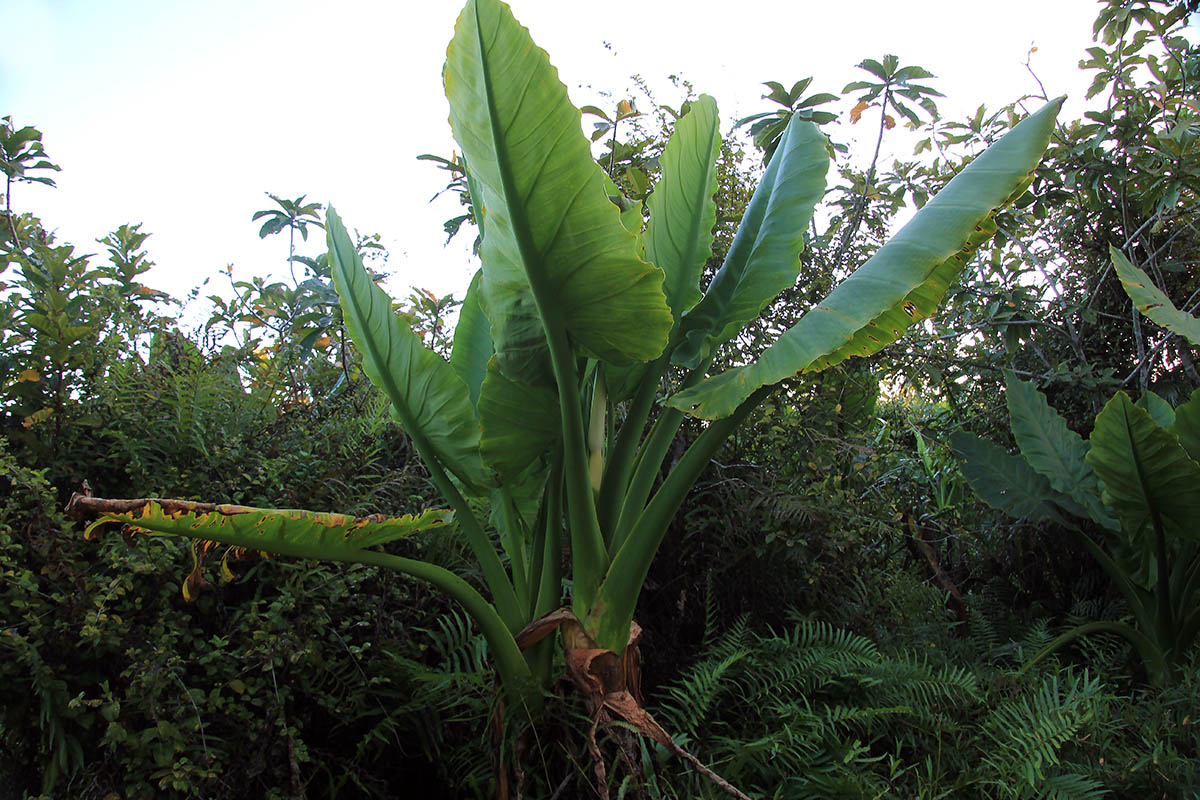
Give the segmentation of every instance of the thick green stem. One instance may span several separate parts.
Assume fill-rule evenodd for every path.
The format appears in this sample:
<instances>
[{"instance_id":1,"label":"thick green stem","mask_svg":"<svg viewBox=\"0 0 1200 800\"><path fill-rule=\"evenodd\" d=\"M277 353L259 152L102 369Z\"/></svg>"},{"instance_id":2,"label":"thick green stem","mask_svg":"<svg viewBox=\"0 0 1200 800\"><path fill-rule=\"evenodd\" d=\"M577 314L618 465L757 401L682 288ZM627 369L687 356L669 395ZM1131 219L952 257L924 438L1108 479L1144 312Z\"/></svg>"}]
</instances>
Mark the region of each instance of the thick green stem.
<instances>
[{"instance_id":1,"label":"thick green stem","mask_svg":"<svg viewBox=\"0 0 1200 800\"><path fill-rule=\"evenodd\" d=\"M1200 587L1200 549L1193 545L1183 548L1182 553L1177 554L1178 572L1178 580L1173 582L1172 601L1173 607L1183 610L1200 606L1194 599Z\"/></svg>"},{"instance_id":2,"label":"thick green stem","mask_svg":"<svg viewBox=\"0 0 1200 800\"><path fill-rule=\"evenodd\" d=\"M1149 598L1139 597L1138 590L1121 567L1089 536L1079 528L1072 525L1071 529L1100 566L1107 573L1124 597L1140 629L1144 631L1154 631L1153 615L1145 603Z\"/></svg>"},{"instance_id":3,"label":"thick green stem","mask_svg":"<svg viewBox=\"0 0 1200 800\"><path fill-rule=\"evenodd\" d=\"M613 534L611 547L614 553L620 550L644 509L671 445L685 418L683 412L673 408L664 408L639 451L633 475L628 484Z\"/></svg>"},{"instance_id":4,"label":"thick green stem","mask_svg":"<svg viewBox=\"0 0 1200 800\"><path fill-rule=\"evenodd\" d=\"M533 547L530 555L528 581L530 595L528 609L530 619L534 618L540 592L540 586L546 541L546 520L549 509L549 500L552 484L553 468L551 474L551 480L547 480L544 487L536 518L533 525Z\"/></svg>"},{"instance_id":5,"label":"thick green stem","mask_svg":"<svg viewBox=\"0 0 1200 800\"><path fill-rule=\"evenodd\" d=\"M1152 504L1151 508L1156 540L1157 580L1155 588L1159 607L1159 624L1161 628L1161 641L1168 646L1175 641L1176 628L1171 598L1170 576L1165 533L1163 529L1163 524L1156 507Z\"/></svg>"},{"instance_id":6,"label":"thick green stem","mask_svg":"<svg viewBox=\"0 0 1200 800\"><path fill-rule=\"evenodd\" d=\"M540 692L523 655L517 645L512 631L493 606L463 579L442 567L377 551L361 551L356 561L385 567L429 582L458 602L478 625L493 654L510 707L527 709L532 713L540 703Z\"/></svg>"},{"instance_id":7,"label":"thick green stem","mask_svg":"<svg viewBox=\"0 0 1200 800\"><path fill-rule=\"evenodd\" d=\"M163 534L194 540L208 540L231 546L296 558L367 564L385 567L428 582L458 602L475 621L488 642L510 700L520 707L540 702L540 694L533 691L532 676L516 643L514 633L495 608L475 588L449 570L429 563L372 550L345 550L333 552L316 542L276 537L270 541L230 526L216 530L204 527L181 529L178 521L168 528L151 521L146 523L147 529ZM110 521L123 521L116 517L109 517Z\"/></svg>"},{"instance_id":8,"label":"thick green stem","mask_svg":"<svg viewBox=\"0 0 1200 800\"><path fill-rule=\"evenodd\" d=\"M748 398L728 417L712 422L689 448L642 513L621 549L614 555L612 564L598 593L596 602L584 622L585 628L601 647L621 652L627 642L629 627L650 564L675 514L695 482L725 441L745 419L776 387L768 386L758 390Z\"/></svg>"},{"instance_id":9,"label":"thick green stem","mask_svg":"<svg viewBox=\"0 0 1200 800\"><path fill-rule=\"evenodd\" d=\"M563 492L561 458L558 458L552 468L548 483L547 512L541 534L543 539L536 605L533 610L533 619L559 606L562 599L562 498Z\"/></svg>"},{"instance_id":10,"label":"thick green stem","mask_svg":"<svg viewBox=\"0 0 1200 800\"><path fill-rule=\"evenodd\" d=\"M505 571L499 556L479 521L475 516L466 500L442 467L426 437L414 420L408 419L401 404L392 404L396 411L418 454L429 470L431 480L456 512L456 520L478 562L499 613L512 633L519 631L527 622L513 585Z\"/></svg>"},{"instance_id":11,"label":"thick green stem","mask_svg":"<svg viewBox=\"0 0 1200 800\"><path fill-rule=\"evenodd\" d=\"M685 418L683 412L669 407L663 409L637 455L633 476L628 482L617 521L611 539L610 552L616 553L622 546L645 507L664 460L677 433ZM680 390L692 387L702 380L711 362L711 357L706 359L686 376L680 386Z\"/></svg>"},{"instance_id":12,"label":"thick green stem","mask_svg":"<svg viewBox=\"0 0 1200 800\"><path fill-rule=\"evenodd\" d=\"M663 355L649 365L628 408L614 445L607 458L598 501L598 519L607 544L613 550L612 539L638 451L638 445L657 396L660 381L669 364L672 347L668 346Z\"/></svg>"},{"instance_id":13,"label":"thick green stem","mask_svg":"<svg viewBox=\"0 0 1200 800\"><path fill-rule=\"evenodd\" d=\"M600 531L588 468L587 451L575 358L564 327L547 319L548 309L539 308L543 315L552 364L558 388L563 439L563 471L573 564L573 601L577 609L585 611L592 603L608 562L608 556Z\"/></svg>"},{"instance_id":14,"label":"thick green stem","mask_svg":"<svg viewBox=\"0 0 1200 800\"><path fill-rule=\"evenodd\" d=\"M531 603L531 593L527 573L527 560L525 548L526 535L523 522L515 506L515 502L509 490L493 490L493 503L500 507L500 536L502 544L508 556L514 589L518 602L523 609Z\"/></svg>"},{"instance_id":15,"label":"thick green stem","mask_svg":"<svg viewBox=\"0 0 1200 800\"><path fill-rule=\"evenodd\" d=\"M1200 607L1193 606L1191 612L1183 617L1180 621L1178 637L1176 643L1178 650L1176 658L1180 658L1187 653L1200 631Z\"/></svg>"},{"instance_id":16,"label":"thick green stem","mask_svg":"<svg viewBox=\"0 0 1200 800\"><path fill-rule=\"evenodd\" d=\"M558 607L562 599L562 546L561 541L562 519L562 457L560 451L554 457L543 500L544 514L539 515L538 548L535 552L537 575L536 600L530 617L534 619ZM543 686L551 685L554 647L553 637L549 637L534 646L526 655L526 659Z\"/></svg>"},{"instance_id":17,"label":"thick green stem","mask_svg":"<svg viewBox=\"0 0 1200 800\"><path fill-rule=\"evenodd\" d=\"M1138 651L1153 683L1160 686L1169 675L1168 668L1163 651L1159 646L1145 635L1124 623L1108 621L1098 621L1079 626L1061 635L1051 642L1021 668L1020 674L1026 673L1045 658L1076 639L1096 633L1107 633L1120 636L1133 644Z\"/></svg>"},{"instance_id":18,"label":"thick green stem","mask_svg":"<svg viewBox=\"0 0 1200 800\"><path fill-rule=\"evenodd\" d=\"M599 492L604 470L604 454L608 401L608 397L604 374L603 364L597 364L594 378L593 391L589 412L589 421L587 442L589 451L589 479L594 492Z\"/></svg>"}]
</instances>

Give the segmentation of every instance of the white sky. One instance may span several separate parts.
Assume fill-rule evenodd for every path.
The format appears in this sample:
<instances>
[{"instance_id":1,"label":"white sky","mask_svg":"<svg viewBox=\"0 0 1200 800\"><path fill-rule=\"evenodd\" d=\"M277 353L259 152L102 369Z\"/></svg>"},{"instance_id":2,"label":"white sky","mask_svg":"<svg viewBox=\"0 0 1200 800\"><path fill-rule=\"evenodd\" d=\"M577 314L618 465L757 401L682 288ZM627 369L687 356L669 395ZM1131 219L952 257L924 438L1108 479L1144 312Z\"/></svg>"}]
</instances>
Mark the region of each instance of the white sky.
<instances>
[{"instance_id":1,"label":"white sky","mask_svg":"<svg viewBox=\"0 0 1200 800\"><path fill-rule=\"evenodd\" d=\"M468 253L470 233L443 249L442 221L459 213L456 198L427 202L445 183L445 174L415 157L424 152L448 155L453 148L439 74L460 4L457 0L398 2L278 0L0 0L6 40L0 51L0 114L42 130L47 153L63 168L56 189L22 185L13 190L14 209L34 212L81 252L103 251L94 241L124 223L143 222L154 267L146 282L181 297L192 287L232 263L236 278L285 272L286 234L260 241L250 215L273 205L263 192L334 204L349 226L384 235L394 295L414 285L461 294L475 268ZM890 53L935 72L944 117L963 116L985 102L992 110L1038 88L1023 65L1031 44L1038 48L1031 61L1051 95L1072 94L1063 119L1079 116L1087 80L1076 66L1090 40L1095 0L1013 0L968 12L962 0L844 0L839 3L767 0L572 3L567 0L512 0L513 11L556 65L576 104L597 103L599 90L626 93L631 73L643 75L664 102L677 103L666 76L677 73L717 99L726 121L769 108L761 81L816 77L808 91L838 91L851 80L868 77L853 64ZM837 135L874 142L870 111L861 124ZM310 255L324 248L320 230L297 250Z\"/></svg>"}]
</instances>

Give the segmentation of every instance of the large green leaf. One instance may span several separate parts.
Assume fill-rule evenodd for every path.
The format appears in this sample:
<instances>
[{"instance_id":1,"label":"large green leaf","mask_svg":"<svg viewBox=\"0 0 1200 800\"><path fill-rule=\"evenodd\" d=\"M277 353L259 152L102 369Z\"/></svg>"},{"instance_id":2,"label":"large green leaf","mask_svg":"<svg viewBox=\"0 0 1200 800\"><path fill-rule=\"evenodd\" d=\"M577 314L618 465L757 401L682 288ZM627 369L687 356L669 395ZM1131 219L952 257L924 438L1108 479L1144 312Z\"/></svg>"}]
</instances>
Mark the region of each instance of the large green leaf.
<instances>
[{"instance_id":1,"label":"large green leaf","mask_svg":"<svg viewBox=\"0 0 1200 800\"><path fill-rule=\"evenodd\" d=\"M1166 534L1174 533L1190 539L1200 539L1200 464L1190 458L1186 450L1172 434L1157 425L1146 411L1138 408L1124 392L1118 392L1096 418L1087 461L1102 481L1110 503L1128 531L1133 534L1152 533L1159 523Z\"/></svg>"},{"instance_id":2,"label":"large green leaf","mask_svg":"<svg viewBox=\"0 0 1200 800\"><path fill-rule=\"evenodd\" d=\"M511 379L505 376L494 358L488 365L478 404L482 432L480 450L485 463L499 474L502 485L510 485L531 463L548 450L561 436L560 413L557 395L552 389Z\"/></svg>"},{"instance_id":3,"label":"large green leaf","mask_svg":"<svg viewBox=\"0 0 1200 800\"><path fill-rule=\"evenodd\" d=\"M417 516L386 517L379 515L356 518L341 514L292 509L263 509L236 505L199 503L187 501L149 499L132 501L112 501L129 504L130 509L105 513L85 529L85 537L106 523L126 523L136 530L203 540L275 554L315 559L352 560L360 551L419 532L448 524L454 518L451 511L428 510Z\"/></svg>"},{"instance_id":4,"label":"large green leaf","mask_svg":"<svg viewBox=\"0 0 1200 800\"><path fill-rule=\"evenodd\" d=\"M457 23L455 36L448 48L444 76L452 129L469 165L486 231L482 244L485 308L490 319L500 368L510 377L548 384L550 375L544 356L545 331L564 329L577 348L618 364L653 359L663 350L672 321L662 290L663 272L636 257L636 237L622 226L619 211L605 194L603 177L581 128L579 111L572 106L553 66L504 4L494 0L469 0Z\"/></svg>"},{"instance_id":5,"label":"large green leaf","mask_svg":"<svg viewBox=\"0 0 1200 800\"><path fill-rule=\"evenodd\" d=\"M116 500L73 497L70 506L100 504L100 515L86 530L86 536L105 523L121 523L151 534L176 536L285 556L372 564L393 569L432 583L464 606L479 626L492 651L511 701L523 701L519 690L531 681L530 672L513 638L513 630L472 586L450 571L436 565L371 549L387 542L451 523L452 511L428 510L416 516L388 517L377 515L357 518L344 515L300 510L277 510L164 499ZM194 548L194 570L184 584L185 597L199 581L201 564Z\"/></svg>"},{"instance_id":6,"label":"large green leaf","mask_svg":"<svg viewBox=\"0 0 1200 800\"><path fill-rule=\"evenodd\" d=\"M476 273L470 284L459 312L458 321L454 329L454 337L450 363L468 389L472 404L477 406L481 387L487 370L487 366L493 355L493 348L488 319L484 314L480 302L482 271Z\"/></svg>"},{"instance_id":7,"label":"large green leaf","mask_svg":"<svg viewBox=\"0 0 1200 800\"><path fill-rule=\"evenodd\" d=\"M1047 519L1063 522L1062 518L1054 504L1057 499L1056 494L1045 477L1034 471L1023 458L1006 452L1000 446L972 434L959 431L951 436L951 448L960 461L964 476L978 496L990 505L1014 517L1036 522Z\"/></svg>"},{"instance_id":8,"label":"large green leaf","mask_svg":"<svg viewBox=\"0 0 1200 800\"><path fill-rule=\"evenodd\" d=\"M1200 319L1193 316L1177 308L1161 290L1157 288L1146 273L1132 264L1116 247L1110 246L1110 256L1115 270L1126 292L1141 313L1157 324L1187 339L1191 344L1200 346Z\"/></svg>"},{"instance_id":9,"label":"large green leaf","mask_svg":"<svg viewBox=\"0 0 1200 800\"><path fill-rule=\"evenodd\" d=\"M609 199L618 209L623 226L638 239L635 251L640 257L644 257L644 246L641 241L644 224L643 212L644 204L640 201L633 201L626 197L618 186L606 173L602 173L605 192Z\"/></svg>"},{"instance_id":10,"label":"large green leaf","mask_svg":"<svg viewBox=\"0 0 1200 800\"><path fill-rule=\"evenodd\" d=\"M677 123L661 158L662 175L648 201L650 217L645 236L646 258L665 272L664 290L669 307L677 320L701 298L699 283L704 264L712 252L713 229L716 219L717 159L720 147L719 117L715 100L703 94Z\"/></svg>"},{"instance_id":11,"label":"large green leaf","mask_svg":"<svg viewBox=\"0 0 1200 800\"><path fill-rule=\"evenodd\" d=\"M770 346L755 363L727 371L671 398L668 404L697 416L711 419L729 415L752 392L803 372L818 370L852 356L866 356L897 340L912 323L932 315L977 248L995 232L994 213L1025 191L1047 143L1062 101L1057 99L1026 119L966 167L871 258Z\"/></svg>"},{"instance_id":12,"label":"large green leaf","mask_svg":"<svg viewBox=\"0 0 1200 800\"><path fill-rule=\"evenodd\" d=\"M693 369L707 358L715 346L727 340L758 315L780 292L796 283L805 233L815 206L824 193L829 160L825 137L813 123L793 117L745 212L726 259L710 283L702 299L685 316L680 325L686 339L673 355L673 361Z\"/></svg>"},{"instance_id":13,"label":"large green leaf","mask_svg":"<svg viewBox=\"0 0 1200 800\"><path fill-rule=\"evenodd\" d=\"M476 493L488 483L479 454L479 430L468 387L449 364L435 353L423 347L420 337L399 320L386 293L372 281L336 211L331 206L327 218L327 239L332 277L341 302L346 328L362 355L364 372L390 399L394 413L411 437L424 439L436 459Z\"/></svg>"},{"instance_id":14,"label":"large green leaf","mask_svg":"<svg viewBox=\"0 0 1200 800\"><path fill-rule=\"evenodd\" d=\"M1116 528L1118 523L1105 510L1099 496L1099 484L1095 474L1085 460L1088 448L1082 438L1068 428L1066 422L1049 404L1044 396L1033 383L1019 380L1010 372L1006 372L1006 394L1012 431L1022 455L1032 468L1046 478L1053 489L1070 497L1086 510L1089 516L1105 528Z\"/></svg>"},{"instance_id":15,"label":"large green leaf","mask_svg":"<svg viewBox=\"0 0 1200 800\"><path fill-rule=\"evenodd\" d=\"M1180 443L1194 461L1200 462L1200 389L1196 389L1188 401L1180 405L1175 411L1175 421L1171 430L1177 437Z\"/></svg>"},{"instance_id":16,"label":"large green leaf","mask_svg":"<svg viewBox=\"0 0 1200 800\"><path fill-rule=\"evenodd\" d=\"M1146 390L1135 404L1139 408L1146 411L1154 422L1161 427L1170 429L1175 423L1175 411L1167 401L1152 391Z\"/></svg>"}]
</instances>

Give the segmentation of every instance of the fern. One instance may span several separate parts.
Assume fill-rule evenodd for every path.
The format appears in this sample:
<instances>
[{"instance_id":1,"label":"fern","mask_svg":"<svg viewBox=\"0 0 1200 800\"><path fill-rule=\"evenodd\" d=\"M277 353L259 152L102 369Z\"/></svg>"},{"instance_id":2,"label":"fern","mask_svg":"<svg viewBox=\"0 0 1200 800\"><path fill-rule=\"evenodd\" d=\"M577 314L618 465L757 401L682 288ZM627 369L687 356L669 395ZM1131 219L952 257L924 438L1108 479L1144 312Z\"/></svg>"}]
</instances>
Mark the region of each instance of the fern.
<instances>
[{"instance_id":1,"label":"fern","mask_svg":"<svg viewBox=\"0 0 1200 800\"><path fill-rule=\"evenodd\" d=\"M1020 640L1015 643L1016 658L1020 661L1024 661L1031 655L1040 651L1056 636L1050 629L1050 618L1042 617L1034 620L1024 632Z\"/></svg>"},{"instance_id":2,"label":"fern","mask_svg":"<svg viewBox=\"0 0 1200 800\"><path fill-rule=\"evenodd\" d=\"M1097 800L1109 794L1102 784L1084 776L1072 773L1065 773L1048 777L1041 785L1041 796L1047 800Z\"/></svg>"},{"instance_id":3,"label":"fern","mask_svg":"<svg viewBox=\"0 0 1200 800\"><path fill-rule=\"evenodd\" d=\"M918 709L956 706L981 699L977 677L968 668L950 665L934 668L923 658L902 654L890 659L882 660L865 673L867 678L880 688L882 694L887 700L908 705Z\"/></svg>"},{"instance_id":4,"label":"fern","mask_svg":"<svg viewBox=\"0 0 1200 800\"><path fill-rule=\"evenodd\" d=\"M736 785L783 797L828 796L876 796L889 785L874 767L883 757L878 744L907 724L925 722L933 716L932 705L950 707L979 698L976 680L967 670L952 667L934 668L915 656L888 657L870 639L821 621L802 620L786 631L760 634L749 631L743 617L669 688L658 704L661 715L686 736L689 745ZM695 784L690 788L702 794L708 789Z\"/></svg>"},{"instance_id":5,"label":"fern","mask_svg":"<svg viewBox=\"0 0 1200 800\"><path fill-rule=\"evenodd\" d=\"M701 645L702 648L708 648L717 637L719 621L721 617L721 609L719 599L714 589L713 573L710 569L705 575L704 629Z\"/></svg>"},{"instance_id":6,"label":"fern","mask_svg":"<svg viewBox=\"0 0 1200 800\"><path fill-rule=\"evenodd\" d=\"M985 760L1002 785L1019 787L1022 796L1054 779L1061 792L1088 783L1093 790L1101 787L1084 779L1071 781L1068 774L1055 771L1061 762L1061 751L1093 717L1105 696L1099 678L1090 678L1088 672L1079 675L1069 672L1047 675L1033 693L1008 700L992 711L982 730L995 747Z\"/></svg>"},{"instance_id":7,"label":"fern","mask_svg":"<svg viewBox=\"0 0 1200 800\"><path fill-rule=\"evenodd\" d=\"M425 663L406 658L392 651L383 651L392 677L388 686L373 690L385 701L390 717L401 720L417 733L427 760L436 764L442 780L461 797L486 797L492 776L492 743L480 731L487 731L496 708L493 675L486 667L487 653L482 637L474 629L469 619L455 609L434 618L432 626L416 629L428 638ZM382 724L377 735L387 736L387 726Z\"/></svg>"},{"instance_id":8,"label":"fern","mask_svg":"<svg viewBox=\"0 0 1200 800\"><path fill-rule=\"evenodd\" d=\"M970 642L975 653L981 656L983 661L989 662L996 658L996 654L1001 645L1001 638L993 621L980 608L980 604L972 603L967 607L968 626Z\"/></svg>"},{"instance_id":9,"label":"fern","mask_svg":"<svg viewBox=\"0 0 1200 800\"><path fill-rule=\"evenodd\" d=\"M432 642L432 649L438 658L436 672L454 675L476 675L488 673L486 640L475 630L472 622L467 616L455 608L435 619L438 631L423 628L417 629L428 635Z\"/></svg>"},{"instance_id":10,"label":"fern","mask_svg":"<svg viewBox=\"0 0 1200 800\"><path fill-rule=\"evenodd\" d=\"M743 615L737 619L726 633L710 647L710 653L708 657L694 665L677 684L667 689L669 701L663 707L663 716L672 726L673 730L693 734L701 724L709 719L709 711L720 695L730 688L731 678L727 678L729 671L750 652L746 645L749 634L747 617Z\"/></svg>"}]
</instances>

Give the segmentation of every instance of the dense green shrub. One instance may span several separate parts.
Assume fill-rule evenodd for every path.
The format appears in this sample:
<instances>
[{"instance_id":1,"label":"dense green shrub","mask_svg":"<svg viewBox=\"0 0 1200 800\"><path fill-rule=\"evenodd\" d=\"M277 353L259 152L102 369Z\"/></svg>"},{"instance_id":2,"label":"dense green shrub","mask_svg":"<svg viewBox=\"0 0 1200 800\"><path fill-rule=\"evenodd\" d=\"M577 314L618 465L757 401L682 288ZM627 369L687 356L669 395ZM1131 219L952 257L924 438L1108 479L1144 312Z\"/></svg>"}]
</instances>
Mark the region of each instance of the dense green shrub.
<instances>
[{"instance_id":1,"label":"dense green shrub","mask_svg":"<svg viewBox=\"0 0 1200 800\"><path fill-rule=\"evenodd\" d=\"M440 737L437 706L453 707L457 689L430 690L430 676L455 667L445 662L454 640L435 621L447 606L423 587L371 568L266 561L233 564L237 579L204 592L193 606L182 601L179 584L192 563L186 550L172 542L145 537L96 543L83 541L56 509L59 501L44 478L0 450L0 644L6 652L0 662L0 746L8 787L58 797L192 797L245 798L294 796L301 785L319 796L349 786L367 796L394 797L400 786L426 785L431 749ZM458 562L455 552L434 542L424 555ZM487 709L489 690L479 690L481 708Z\"/></svg>"}]
</instances>

